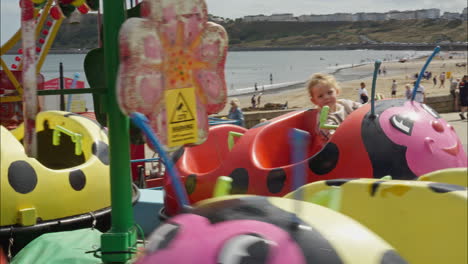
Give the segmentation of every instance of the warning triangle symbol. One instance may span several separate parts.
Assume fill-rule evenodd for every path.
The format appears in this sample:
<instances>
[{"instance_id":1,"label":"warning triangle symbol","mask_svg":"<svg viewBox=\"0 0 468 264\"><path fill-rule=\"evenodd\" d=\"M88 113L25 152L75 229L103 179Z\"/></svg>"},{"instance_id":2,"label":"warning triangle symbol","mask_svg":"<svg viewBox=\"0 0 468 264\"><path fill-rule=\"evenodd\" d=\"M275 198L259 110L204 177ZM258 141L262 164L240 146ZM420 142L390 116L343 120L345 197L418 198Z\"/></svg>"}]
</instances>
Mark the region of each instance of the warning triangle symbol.
<instances>
[{"instance_id":1,"label":"warning triangle symbol","mask_svg":"<svg viewBox=\"0 0 468 264\"><path fill-rule=\"evenodd\" d=\"M176 99L175 109L172 112L172 116L170 122L172 124L194 120L194 116L181 92L179 92Z\"/></svg>"}]
</instances>

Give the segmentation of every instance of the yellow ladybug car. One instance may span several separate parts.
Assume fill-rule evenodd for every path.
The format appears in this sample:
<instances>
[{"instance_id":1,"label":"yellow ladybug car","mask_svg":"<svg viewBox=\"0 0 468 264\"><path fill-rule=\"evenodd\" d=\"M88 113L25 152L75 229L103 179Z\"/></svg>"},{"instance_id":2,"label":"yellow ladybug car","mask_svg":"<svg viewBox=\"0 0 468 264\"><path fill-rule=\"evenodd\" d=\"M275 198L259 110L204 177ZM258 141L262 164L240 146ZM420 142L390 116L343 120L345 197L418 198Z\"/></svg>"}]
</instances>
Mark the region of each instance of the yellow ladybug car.
<instances>
[{"instance_id":1,"label":"yellow ladybug car","mask_svg":"<svg viewBox=\"0 0 468 264\"><path fill-rule=\"evenodd\" d=\"M310 183L285 196L285 198L301 197L303 201L318 203L336 210L341 213L350 217L362 224L389 243L410 263L424 263L428 264L447 263L466 263L467 257L467 188L460 185L440 182L366 179L335 179ZM323 198L328 193L334 193L329 199ZM450 179L464 178L455 175Z\"/></svg>"},{"instance_id":2,"label":"yellow ladybug car","mask_svg":"<svg viewBox=\"0 0 468 264\"><path fill-rule=\"evenodd\" d=\"M26 242L44 232L74 229L95 224L102 227L109 224L110 200L110 192L108 138L106 130L96 122L80 115L61 111L40 112L36 118L37 153L36 157L28 157L22 144L22 139L24 135L24 125L9 132L5 127L1 126L0 209L0 241L2 245L12 237L17 245Z\"/></svg>"}]
</instances>

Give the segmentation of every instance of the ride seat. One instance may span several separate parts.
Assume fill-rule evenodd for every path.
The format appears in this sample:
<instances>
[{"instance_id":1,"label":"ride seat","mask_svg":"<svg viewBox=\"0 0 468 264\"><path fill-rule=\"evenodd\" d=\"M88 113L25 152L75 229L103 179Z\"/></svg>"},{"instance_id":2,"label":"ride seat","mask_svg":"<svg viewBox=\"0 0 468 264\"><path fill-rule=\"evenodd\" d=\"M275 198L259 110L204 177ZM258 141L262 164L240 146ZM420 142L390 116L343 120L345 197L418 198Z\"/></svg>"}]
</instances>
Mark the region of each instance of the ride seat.
<instances>
[{"instance_id":1,"label":"ride seat","mask_svg":"<svg viewBox=\"0 0 468 264\"><path fill-rule=\"evenodd\" d=\"M223 125L211 126L209 129L208 139L203 144L185 148L185 151L181 158L179 167L190 173L206 173L212 171L220 166L226 158L227 155L230 151L228 145L228 140L229 132L245 133L248 129L234 125L227 124Z\"/></svg>"},{"instance_id":2,"label":"ride seat","mask_svg":"<svg viewBox=\"0 0 468 264\"><path fill-rule=\"evenodd\" d=\"M307 147L307 153L306 157L309 158L318 152L324 144L316 134L315 129L317 122L317 109L309 109L311 110L300 111L284 117L279 117L274 119L259 132L253 146L253 152L254 160L258 162L257 165L265 169L286 166L292 164L291 155L291 148L289 140L289 131L293 128L300 129L306 131L310 134L310 140Z\"/></svg>"}]
</instances>

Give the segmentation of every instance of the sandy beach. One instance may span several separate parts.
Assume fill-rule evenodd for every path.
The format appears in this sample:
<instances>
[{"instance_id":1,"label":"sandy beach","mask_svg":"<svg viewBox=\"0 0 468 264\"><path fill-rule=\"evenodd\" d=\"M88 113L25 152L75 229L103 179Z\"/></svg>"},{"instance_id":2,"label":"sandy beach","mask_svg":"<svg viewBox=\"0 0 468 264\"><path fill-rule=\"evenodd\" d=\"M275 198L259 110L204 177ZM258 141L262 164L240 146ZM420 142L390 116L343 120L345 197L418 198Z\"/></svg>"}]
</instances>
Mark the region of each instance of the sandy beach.
<instances>
[{"instance_id":1,"label":"sandy beach","mask_svg":"<svg viewBox=\"0 0 468 264\"><path fill-rule=\"evenodd\" d=\"M397 92L397 97L402 98L405 93L405 84L411 84L415 81L414 74L419 73L427 58L421 58L408 61L404 63L396 62L383 62L380 68L386 67L386 74L380 74L377 79L376 93L380 93L386 98L390 98L392 80L396 80L398 85ZM445 87L440 87L439 75L443 72L450 72L455 79L463 77L467 72L467 67L458 67L456 64L467 63L467 53L462 53L458 52L451 58L446 55L442 57L435 57L426 70L432 72L432 76L437 76L437 85L434 86L432 78L429 80L422 79L421 84L425 89L427 97L441 95L445 95L449 94L450 80L445 80ZM374 64L368 64L349 68L343 69L333 74L339 82L342 90L338 98L344 98L358 101L358 91L360 82L365 82L370 96L372 83L372 76L374 68ZM305 83L302 83L278 89L263 92L261 99L261 108L266 103L283 103L288 102L289 108L296 108L313 107L305 87ZM250 101L252 93L249 94L234 96L240 100L242 109L251 105ZM226 103L226 106L219 114L223 115L227 114L230 105ZM232 97L228 97L229 101Z\"/></svg>"}]
</instances>

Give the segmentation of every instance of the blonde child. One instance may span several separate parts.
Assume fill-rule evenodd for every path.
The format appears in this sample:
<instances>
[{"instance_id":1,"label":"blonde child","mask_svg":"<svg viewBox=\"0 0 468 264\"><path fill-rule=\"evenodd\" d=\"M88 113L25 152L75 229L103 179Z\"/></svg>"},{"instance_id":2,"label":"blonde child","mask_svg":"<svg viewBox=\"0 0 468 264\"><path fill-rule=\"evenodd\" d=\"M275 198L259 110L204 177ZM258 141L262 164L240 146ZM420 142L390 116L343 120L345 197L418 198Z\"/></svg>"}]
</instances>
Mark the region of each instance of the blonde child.
<instances>
[{"instance_id":1,"label":"blonde child","mask_svg":"<svg viewBox=\"0 0 468 264\"><path fill-rule=\"evenodd\" d=\"M340 88L336 80L333 76L326 74L318 73L313 75L312 75L307 84L307 88L309 93L311 102L317 106L319 110L319 115L322 107L327 106L330 108L326 123L332 125L340 125L346 117L353 111L360 107L362 104L346 99L341 99L337 100L337 96L340 92ZM317 122L316 131L323 141L328 141L331 136L334 132L334 130L321 129L319 126L319 116L317 118Z\"/></svg>"}]
</instances>

